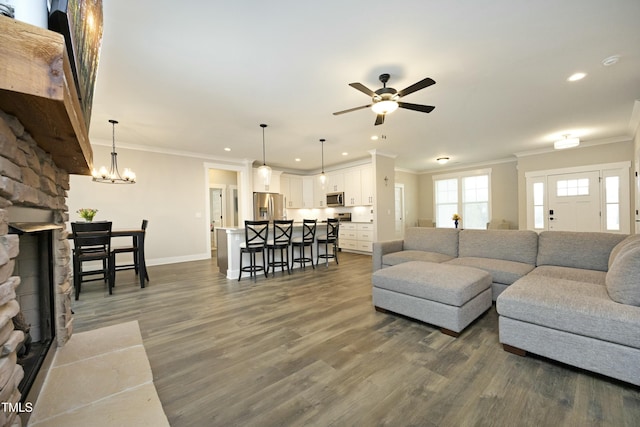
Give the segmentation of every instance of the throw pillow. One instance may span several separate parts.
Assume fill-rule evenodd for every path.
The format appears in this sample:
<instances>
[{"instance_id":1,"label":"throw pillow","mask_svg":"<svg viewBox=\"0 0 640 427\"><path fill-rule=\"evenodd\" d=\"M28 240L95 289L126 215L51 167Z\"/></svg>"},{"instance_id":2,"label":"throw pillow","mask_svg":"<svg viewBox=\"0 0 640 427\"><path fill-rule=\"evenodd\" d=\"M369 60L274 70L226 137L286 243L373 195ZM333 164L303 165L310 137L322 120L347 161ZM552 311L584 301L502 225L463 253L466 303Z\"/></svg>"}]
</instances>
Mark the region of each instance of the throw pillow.
<instances>
[{"instance_id":1,"label":"throw pillow","mask_svg":"<svg viewBox=\"0 0 640 427\"><path fill-rule=\"evenodd\" d=\"M606 283L607 291L611 299L616 302L629 305L640 306L640 245L624 252L617 256L613 264L606 275Z\"/></svg>"}]
</instances>

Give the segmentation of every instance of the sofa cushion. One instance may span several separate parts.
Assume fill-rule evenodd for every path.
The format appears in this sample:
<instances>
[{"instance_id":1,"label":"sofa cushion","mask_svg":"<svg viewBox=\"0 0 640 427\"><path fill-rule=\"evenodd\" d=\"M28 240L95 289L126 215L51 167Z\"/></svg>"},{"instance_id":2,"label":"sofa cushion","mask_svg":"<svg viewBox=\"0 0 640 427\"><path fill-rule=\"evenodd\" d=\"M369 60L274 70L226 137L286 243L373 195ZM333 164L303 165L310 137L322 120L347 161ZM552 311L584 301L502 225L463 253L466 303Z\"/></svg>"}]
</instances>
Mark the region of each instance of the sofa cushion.
<instances>
[{"instance_id":1,"label":"sofa cushion","mask_svg":"<svg viewBox=\"0 0 640 427\"><path fill-rule=\"evenodd\" d=\"M552 278L571 280L580 282L584 282L602 285L604 286L607 273L602 271L594 270L580 269L568 267L550 266L545 265L537 267L529 274L532 275L539 275Z\"/></svg>"},{"instance_id":2,"label":"sofa cushion","mask_svg":"<svg viewBox=\"0 0 640 427\"><path fill-rule=\"evenodd\" d=\"M537 253L538 236L536 232L529 230L462 230L459 235L459 257L475 257L490 258L531 264L535 265Z\"/></svg>"},{"instance_id":3,"label":"sofa cushion","mask_svg":"<svg viewBox=\"0 0 640 427\"><path fill-rule=\"evenodd\" d=\"M484 291L491 287L491 277L484 271L473 268L426 262L412 261L379 270L372 275L372 283L375 287L453 306L460 307Z\"/></svg>"},{"instance_id":4,"label":"sofa cushion","mask_svg":"<svg viewBox=\"0 0 640 427\"><path fill-rule=\"evenodd\" d=\"M628 236L627 235L610 233L594 232L542 231L539 236L538 245L537 265L551 265L594 270L607 271L609 256L614 247Z\"/></svg>"},{"instance_id":5,"label":"sofa cushion","mask_svg":"<svg viewBox=\"0 0 640 427\"><path fill-rule=\"evenodd\" d=\"M620 344L640 349L640 308L629 305L618 304L610 299L605 286L594 284L561 279L554 279L539 275L530 274L514 283L498 296L496 306L499 315L545 327Z\"/></svg>"},{"instance_id":6,"label":"sofa cushion","mask_svg":"<svg viewBox=\"0 0 640 427\"><path fill-rule=\"evenodd\" d=\"M403 249L408 250L414 250L439 253L454 257L458 257L458 229L442 229L419 227L409 227L405 232L404 244Z\"/></svg>"},{"instance_id":7,"label":"sofa cushion","mask_svg":"<svg viewBox=\"0 0 640 427\"><path fill-rule=\"evenodd\" d=\"M606 285L607 291L612 300L622 304L628 304L640 307L640 246L622 252L616 258L606 276Z\"/></svg>"},{"instance_id":8,"label":"sofa cushion","mask_svg":"<svg viewBox=\"0 0 640 427\"><path fill-rule=\"evenodd\" d=\"M446 262L448 264L465 266L477 268L484 270L491 274L493 282L509 285L513 283L530 272L534 269L534 265L518 262L487 258L473 257L462 257L452 259Z\"/></svg>"},{"instance_id":9,"label":"sofa cushion","mask_svg":"<svg viewBox=\"0 0 640 427\"><path fill-rule=\"evenodd\" d=\"M640 233L635 235L631 235L627 237L615 246L611 251L608 264L610 269L616 257L623 252L629 250L634 247L640 246Z\"/></svg>"},{"instance_id":10,"label":"sofa cushion","mask_svg":"<svg viewBox=\"0 0 640 427\"><path fill-rule=\"evenodd\" d=\"M387 266L394 265L410 261L420 261L440 263L447 261L454 257L436 252L431 252L416 250L405 250L388 254L382 256L382 264Z\"/></svg>"}]
</instances>

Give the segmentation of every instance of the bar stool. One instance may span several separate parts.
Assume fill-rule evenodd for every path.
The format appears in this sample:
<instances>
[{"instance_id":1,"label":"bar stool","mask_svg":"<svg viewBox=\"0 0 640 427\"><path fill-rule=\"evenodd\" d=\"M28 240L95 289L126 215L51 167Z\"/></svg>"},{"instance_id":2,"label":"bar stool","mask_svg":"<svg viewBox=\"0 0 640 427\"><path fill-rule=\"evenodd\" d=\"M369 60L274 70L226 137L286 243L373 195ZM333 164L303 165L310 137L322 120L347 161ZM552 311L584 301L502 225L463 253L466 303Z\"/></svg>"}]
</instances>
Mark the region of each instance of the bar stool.
<instances>
[{"instance_id":1,"label":"bar stool","mask_svg":"<svg viewBox=\"0 0 640 427\"><path fill-rule=\"evenodd\" d=\"M337 265L338 263L338 258L337 254L338 250L338 243L339 221L338 219L328 218L326 224L326 234L322 235L317 238L318 248L318 254L316 262L317 265L320 258L325 259L326 266L328 267L328 262L330 258L334 258ZM320 246L324 243L324 253L320 255ZM332 250L329 254L329 246L331 246Z\"/></svg>"},{"instance_id":2,"label":"bar stool","mask_svg":"<svg viewBox=\"0 0 640 427\"><path fill-rule=\"evenodd\" d=\"M283 273L286 265L288 274L291 274L289 263L289 247L291 246L291 242L293 230L293 220L273 220L273 239L268 240L266 245L267 249L267 272L271 266L274 274L276 268L280 267ZM276 250L280 250L280 259L276 262L275 255Z\"/></svg>"},{"instance_id":3,"label":"bar stool","mask_svg":"<svg viewBox=\"0 0 640 427\"><path fill-rule=\"evenodd\" d=\"M306 266L306 262L310 262L313 268L315 268L313 257L313 245L315 241L315 237L317 224L317 219L303 219L303 225L302 236L292 238L292 264L301 263L303 270ZM305 250L306 246L310 248L310 257L306 257ZM295 257L295 248L299 248L299 257Z\"/></svg>"},{"instance_id":4,"label":"bar stool","mask_svg":"<svg viewBox=\"0 0 640 427\"><path fill-rule=\"evenodd\" d=\"M240 268L238 281L240 281L243 272L249 272L251 277L257 278L257 272L264 271L265 277L268 277L268 266L265 260L265 251L268 238L269 220L255 221L245 220L245 242L240 243ZM250 265L242 267L243 256L246 252L250 255ZM262 252L262 265L256 264L256 253Z\"/></svg>"}]
</instances>

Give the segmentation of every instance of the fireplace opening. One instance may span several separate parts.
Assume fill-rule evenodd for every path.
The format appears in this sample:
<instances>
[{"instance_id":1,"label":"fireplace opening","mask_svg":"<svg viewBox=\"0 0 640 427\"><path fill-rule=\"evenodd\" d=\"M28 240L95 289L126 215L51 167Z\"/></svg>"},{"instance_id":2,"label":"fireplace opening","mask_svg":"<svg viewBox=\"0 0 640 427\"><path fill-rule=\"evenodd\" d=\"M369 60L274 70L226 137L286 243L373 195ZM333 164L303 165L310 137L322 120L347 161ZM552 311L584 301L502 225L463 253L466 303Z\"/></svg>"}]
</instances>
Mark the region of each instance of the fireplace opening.
<instances>
[{"instance_id":1,"label":"fireplace opening","mask_svg":"<svg viewBox=\"0 0 640 427\"><path fill-rule=\"evenodd\" d=\"M16 230L13 226L11 230L19 234L19 252L14 269L14 275L20 276L21 281L16 290L16 299L20 306L20 313L14 320L14 328L21 329L25 332L25 340L17 351L18 355L18 363L23 367L24 376L18 387L23 399L28 395L55 337L53 258L53 230L47 230L27 232Z\"/></svg>"}]
</instances>

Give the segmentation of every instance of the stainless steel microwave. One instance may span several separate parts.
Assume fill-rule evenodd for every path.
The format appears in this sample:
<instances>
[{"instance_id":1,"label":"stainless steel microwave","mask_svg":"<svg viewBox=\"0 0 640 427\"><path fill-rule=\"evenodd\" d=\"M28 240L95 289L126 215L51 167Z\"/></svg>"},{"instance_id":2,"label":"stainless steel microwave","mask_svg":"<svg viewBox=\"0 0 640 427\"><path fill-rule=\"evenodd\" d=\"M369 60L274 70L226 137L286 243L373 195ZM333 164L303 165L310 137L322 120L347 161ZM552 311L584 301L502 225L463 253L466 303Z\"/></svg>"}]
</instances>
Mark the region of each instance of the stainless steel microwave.
<instances>
[{"instance_id":1,"label":"stainless steel microwave","mask_svg":"<svg viewBox=\"0 0 640 427\"><path fill-rule=\"evenodd\" d=\"M326 206L329 207L333 207L344 206L344 192L336 192L332 193L327 193L326 196Z\"/></svg>"}]
</instances>

